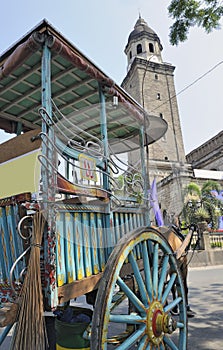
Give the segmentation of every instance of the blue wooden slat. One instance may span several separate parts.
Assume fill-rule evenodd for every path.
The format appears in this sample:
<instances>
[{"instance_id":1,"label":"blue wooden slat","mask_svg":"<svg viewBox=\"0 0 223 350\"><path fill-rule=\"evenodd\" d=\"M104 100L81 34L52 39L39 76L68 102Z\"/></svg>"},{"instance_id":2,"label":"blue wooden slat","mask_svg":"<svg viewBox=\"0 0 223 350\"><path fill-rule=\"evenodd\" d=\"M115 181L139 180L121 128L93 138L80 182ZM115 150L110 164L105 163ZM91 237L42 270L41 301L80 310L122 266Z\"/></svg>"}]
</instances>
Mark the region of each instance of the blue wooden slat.
<instances>
[{"instance_id":1,"label":"blue wooden slat","mask_svg":"<svg viewBox=\"0 0 223 350\"><path fill-rule=\"evenodd\" d=\"M82 216L82 229L83 235L84 253L84 262L85 276L88 277L92 275L92 271L90 245L90 237L89 218L88 213L83 213Z\"/></svg>"},{"instance_id":2,"label":"blue wooden slat","mask_svg":"<svg viewBox=\"0 0 223 350\"><path fill-rule=\"evenodd\" d=\"M7 206L6 209L6 217L8 229L8 235L9 239L8 244L9 242L9 248L11 252L11 259L12 257L11 266L17 258L19 254L18 253L17 248L14 241L14 235L13 228L12 215L11 206ZM17 265L14 270L14 275L16 279L17 280L19 276L18 265Z\"/></svg>"},{"instance_id":3,"label":"blue wooden slat","mask_svg":"<svg viewBox=\"0 0 223 350\"><path fill-rule=\"evenodd\" d=\"M104 216L105 220L105 225L103 235L104 233L107 249L107 254L106 252L107 260L110 255L112 251L114 246L115 246L115 235L113 219L112 215L105 214Z\"/></svg>"},{"instance_id":4,"label":"blue wooden slat","mask_svg":"<svg viewBox=\"0 0 223 350\"><path fill-rule=\"evenodd\" d=\"M136 213L134 213L133 216L133 226L135 230L138 226L137 225L137 220Z\"/></svg>"},{"instance_id":5,"label":"blue wooden slat","mask_svg":"<svg viewBox=\"0 0 223 350\"><path fill-rule=\"evenodd\" d=\"M1 219L2 226L2 230L4 238L2 241L4 246L4 256L7 270L6 272L8 281L10 278L10 270L12 265L15 260L15 258L12 253L11 248L10 238L9 235L7 219L7 212L9 211L9 207L3 207L2 210L2 221Z\"/></svg>"},{"instance_id":6,"label":"blue wooden slat","mask_svg":"<svg viewBox=\"0 0 223 350\"><path fill-rule=\"evenodd\" d=\"M9 211L7 216L8 226L9 230L10 240L12 240L13 250L13 262L21 255L23 251L22 240L18 233L17 229L18 217L18 207L17 205L15 206L11 206L9 207ZM19 279L20 272L21 272L24 267L25 269L25 264L24 260L20 260L17 264L14 271L15 277L17 279Z\"/></svg>"},{"instance_id":7,"label":"blue wooden slat","mask_svg":"<svg viewBox=\"0 0 223 350\"><path fill-rule=\"evenodd\" d=\"M75 214L74 212L74 228L73 233L74 231L74 251L75 255L76 271L76 275L78 280L80 280L84 278L85 277L84 264L84 259L83 252L84 248L83 245L82 226L81 213L76 212Z\"/></svg>"},{"instance_id":8,"label":"blue wooden slat","mask_svg":"<svg viewBox=\"0 0 223 350\"><path fill-rule=\"evenodd\" d=\"M120 213L120 228L121 238L125 233L125 226L124 228L125 223L124 218L124 214L122 213Z\"/></svg>"},{"instance_id":9,"label":"blue wooden slat","mask_svg":"<svg viewBox=\"0 0 223 350\"><path fill-rule=\"evenodd\" d=\"M57 282L58 286L60 286L64 285L67 281L65 267L66 269L65 258L65 246L64 242L65 238L65 227L64 213L62 213L58 212L56 218L56 226L57 246Z\"/></svg>"},{"instance_id":10,"label":"blue wooden slat","mask_svg":"<svg viewBox=\"0 0 223 350\"><path fill-rule=\"evenodd\" d=\"M106 262L105 249L105 245L103 237L103 226L102 215L103 214L99 213L97 215L97 231L98 247L99 254L98 252L99 257L100 267L100 271L103 271L105 267Z\"/></svg>"},{"instance_id":11,"label":"blue wooden slat","mask_svg":"<svg viewBox=\"0 0 223 350\"><path fill-rule=\"evenodd\" d=\"M97 234L96 222L97 218L97 213L90 213L90 222L89 224L91 228L91 235L90 233L91 241L91 252L92 266L93 274L97 274L100 270L99 259L98 253L99 253L98 247Z\"/></svg>"},{"instance_id":12,"label":"blue wooden slat","mask_svg":"<svg viewBox=\"0 0 223 350\"><path fill-rule=\"evenodd\" d=\"M132 231L134 227L133 226L133 214L131 213L128 214L129 226L129 230Z\"/></svg>"},{"instance_id":13,"label":"blue wooden slat","mask_svg":"<svg viewBox=\"0 0 223 350\"><path fill-rule=\"evenodd\" d=\"M66 266L67 282L70 283L76 280L76 267L75 262L74 241L74 218L72 213L66 212L65 215L65 244L66 262Z\"/></svg>"},{"instance_id":14,"label":"blue wooden slat","mask_svg":"<svg viewBox=\"0 0 223 350\"><path fill-rule=\"evenodd\" d=\"M135 227L133 228L137 228L141 226L140 217L141 214L134 214L134 218L132 218L132 228ZM137 245L134 251L135 251L135 253L138 259L142 258L141 257L140 245ZM137 218L138 215L138 220Z\"/></svg>"},{"instance_id":15,"label":"blue wooden slat","mask_svg":"<svg viewBox=\"0 0 223 350\"><path fill-rule=\"evenodd\" d=\"M114 213L113 214L114 229L115 235L115 237L116 245L120 239L121 235L120 230L119 215L120 214L116 212Z\"/></svg>"},{"instance_id":16,"label":"blue wooden slat","mask_svg":"<svg viewBox=\"0 0 223 350\"><path fill-rule=\"evenodd\" d=\"M0 208L0 252L1 250L0 259L0 280L5 281L9 279L9 270L10 270L9 266L9 262L7 252L5 234L6 236L5 227L3 216L3 208Z\"/></svg>"}]
</instances>

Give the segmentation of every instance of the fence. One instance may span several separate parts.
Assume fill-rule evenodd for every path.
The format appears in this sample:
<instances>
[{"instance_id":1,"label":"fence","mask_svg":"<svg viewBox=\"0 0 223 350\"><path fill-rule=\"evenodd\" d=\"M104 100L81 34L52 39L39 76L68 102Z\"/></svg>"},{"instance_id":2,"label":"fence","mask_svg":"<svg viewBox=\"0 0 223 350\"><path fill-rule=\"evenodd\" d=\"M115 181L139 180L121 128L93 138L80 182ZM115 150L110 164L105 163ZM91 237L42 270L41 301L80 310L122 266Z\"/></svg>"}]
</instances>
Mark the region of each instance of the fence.
<instances>
[{"instance_id":1,"label":"fence","mask_svg":"<svg viewBox=\"0 0 223 350\"><path fill-rule=\"evenodd\" d=\"M211 232L207 230L200 230L199 235L196 231L194 234L188 254L188 259L190 267L205 267L219 265L223 265L223 232Z\"/></svg>"},{"instance_id":2,"label":"fence","mask_svg":"<svg viewBox=\"0 0 223 350\"><path fill-rule=\"evenodd\" d=\"M223 249L223 234L222 230L221 232L216 231L212 232L204 231L205 232L200 232L198 235L198 232L194 232L191 243L191 249L202 250L206 250L215 249L220 248L218 249Z\"/></svg>"}]
</instances>

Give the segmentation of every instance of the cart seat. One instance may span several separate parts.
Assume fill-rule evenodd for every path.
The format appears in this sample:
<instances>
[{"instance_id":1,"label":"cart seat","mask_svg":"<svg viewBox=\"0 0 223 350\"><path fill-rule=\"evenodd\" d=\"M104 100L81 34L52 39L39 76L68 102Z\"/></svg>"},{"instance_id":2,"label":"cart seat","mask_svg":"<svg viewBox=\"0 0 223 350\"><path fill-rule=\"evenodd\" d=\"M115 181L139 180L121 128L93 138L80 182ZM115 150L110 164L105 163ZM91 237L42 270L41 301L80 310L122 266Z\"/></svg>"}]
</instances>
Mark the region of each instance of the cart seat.
<instances>
[{"instance_id":1,"label":"cart seat","mask_svg":"<svg viewBox=\"0 0 223 350\"><path fill-rule=\"evenodd\" d=\"M58 174L57 179L57 184L59 193L65 194L78 195L78 196L93 197L103 199L107 199L109 196L108 192L103 189L100 187L96 187L92 188L87 186L85 187L74 184L60 174Z\"/></svg>"}]
</instances>

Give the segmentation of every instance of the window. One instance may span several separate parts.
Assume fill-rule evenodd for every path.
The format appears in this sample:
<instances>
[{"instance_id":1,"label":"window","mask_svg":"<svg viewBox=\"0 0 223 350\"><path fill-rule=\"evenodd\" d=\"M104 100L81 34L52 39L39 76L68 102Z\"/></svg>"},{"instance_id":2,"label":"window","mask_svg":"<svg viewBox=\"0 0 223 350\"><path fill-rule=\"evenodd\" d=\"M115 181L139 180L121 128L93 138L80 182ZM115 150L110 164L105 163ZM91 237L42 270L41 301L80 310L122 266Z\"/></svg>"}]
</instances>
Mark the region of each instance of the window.
<instances>
[{"instance_id":1,"label":"window","mask_svg":"<svg viewBox=\"0 0 223 350\"><path fill-rule=\"evenodd\" d=\"M160 118L163 119L163 115L164 114L160 113Z\"/></svg>"},{"instance_id":2,"label":"window","mask_svg":"<svg viewBox=\"0 0 223 350\"><path fill-rule=\"evenodd\" d=\"M155 74L155 80L158 80L158 74Z\"/></svg>"},{"instance_id":3,"label":"window","mask_svg":"<svg viewBox=\"0 0 223 350\"><path fill-rule=\"evenodd\" d=\"M151 43L149 43L149 51L152 53L154 53L154 45Z\"/></svg>"},{"instance_id":4,"label":"window","mask_svg":"<svg viewBox=\"0 0 223 350\"><path fill-rule=\"evenodd\" d=\"M142 46L143 45L139 44L137 46L137 54L143 53L142 52Z\"/></svg>"},{"instance_id":5,"label":"window","mask_svg":"<svg viewBox=\"0 0 223 350\"><path fill-rule=\"evenodd\" d=\"M160 93L157 93L157 100L160 100L161 98Z\"/></svg>"},{"instance_id":6,"label":"window","mask_svg":"<svg viewBox=\"0 0 223 350\"><path fill-rule=\"evenodd\" d=\"M129 56L130 60L132 57L132 52L130 51Z\"/></svg>"}]
</instances>

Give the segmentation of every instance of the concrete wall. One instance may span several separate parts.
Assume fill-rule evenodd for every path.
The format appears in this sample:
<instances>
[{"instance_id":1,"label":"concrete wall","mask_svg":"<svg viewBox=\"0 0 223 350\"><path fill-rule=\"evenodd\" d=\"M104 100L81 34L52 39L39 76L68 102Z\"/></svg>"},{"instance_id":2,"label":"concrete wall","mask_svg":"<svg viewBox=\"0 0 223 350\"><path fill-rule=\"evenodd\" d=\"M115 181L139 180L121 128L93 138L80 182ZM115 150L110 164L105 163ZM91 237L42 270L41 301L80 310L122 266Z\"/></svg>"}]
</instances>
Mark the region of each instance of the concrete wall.
<instances>
[{"instance_id":1,"label":"concrete wall","mask_svg":"<svg viewBox=\"0 0 223 350\"><path fill-rule=\"evenodd\" d=\"M201 236L199 247L201 249L192 251L194 250L189 251L188 255L189 267L198 267L214 265L223 265L223 233L221 234L210 233L205 231ZM217 245L213 249L212 245ZM218 247L220 243L221 248L218 248Z\"/></svg>"},{"instance_id":2,"label":"concrete wall","mask_svg":"<svg viewBox=\"0 0 223 350\"><path fill-rule=\"evenodd\" d=\"M202 267L214 265L223 265L223 249L219 249L215 248L214 249L206 250L197 250L192 253L190 250L188 254L189 267Z\"/></svg>"}]
</instances>

